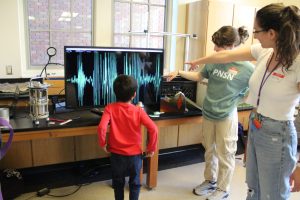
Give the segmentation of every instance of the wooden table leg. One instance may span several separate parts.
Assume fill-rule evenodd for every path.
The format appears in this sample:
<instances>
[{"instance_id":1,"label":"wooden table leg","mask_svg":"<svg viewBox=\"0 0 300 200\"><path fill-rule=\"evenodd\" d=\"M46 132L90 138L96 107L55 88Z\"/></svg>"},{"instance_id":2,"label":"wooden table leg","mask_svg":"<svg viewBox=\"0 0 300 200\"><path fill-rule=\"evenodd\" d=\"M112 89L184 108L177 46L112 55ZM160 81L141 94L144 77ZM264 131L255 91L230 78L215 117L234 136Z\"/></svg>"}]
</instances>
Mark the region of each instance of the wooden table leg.
<instances>
[{"instance_id":1,"label":"wooden table leg","mask_svg":"<svg viewBox=\"0 0 300 200\"><path fill-rule=\"evenodd\" d=\"M147 178L146 183L148 188L151 189L155 188L157 185L158 166L158 150L157 150L152 157L148 158L148 160L147 165L148 163L147 172Z\"/></svg>"},{"instance_id":2,"label":"wooden table leg","mask_svg":"<svg viewBox=\"0 0 300 200\"><path fill-rule=\"evenodd\" d=\"M142 166L140 172L140 182L142 185L143 179L143 164L144 162L142 160Z\"/></svg>"}]
</instances>

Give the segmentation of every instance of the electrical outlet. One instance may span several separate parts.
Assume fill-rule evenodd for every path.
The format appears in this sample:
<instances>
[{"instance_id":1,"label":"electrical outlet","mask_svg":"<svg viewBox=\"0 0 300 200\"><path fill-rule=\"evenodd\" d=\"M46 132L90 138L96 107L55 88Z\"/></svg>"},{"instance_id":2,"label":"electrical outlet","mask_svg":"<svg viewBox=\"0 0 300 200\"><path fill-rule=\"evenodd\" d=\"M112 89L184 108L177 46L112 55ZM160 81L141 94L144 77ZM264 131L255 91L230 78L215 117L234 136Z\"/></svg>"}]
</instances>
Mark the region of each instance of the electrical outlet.
<instances>
[{"instance_id":1,"label":"electrical outlet","mask_svg":"<svg viewBox=\"0 0 300 200\"><path fill-rule=\"evenodd\" d=\"M13 74L12 71L12 65L6 65L6 75L12 75Z\"/></svg>"}]
</instances>

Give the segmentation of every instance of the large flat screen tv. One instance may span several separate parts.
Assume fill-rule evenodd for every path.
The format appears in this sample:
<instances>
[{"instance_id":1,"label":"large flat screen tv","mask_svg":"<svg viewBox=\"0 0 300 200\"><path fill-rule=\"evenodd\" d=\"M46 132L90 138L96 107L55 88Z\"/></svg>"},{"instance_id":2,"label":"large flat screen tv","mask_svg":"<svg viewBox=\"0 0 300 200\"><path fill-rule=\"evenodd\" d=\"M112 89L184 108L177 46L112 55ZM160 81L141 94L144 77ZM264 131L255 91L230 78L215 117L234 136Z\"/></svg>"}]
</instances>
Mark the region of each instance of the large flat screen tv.
<instances>
[{"instance_id":1,"label":"large flat screen tv","mask_svg":"<svg viewBox=\"0 0 300 200\"><path fill-rule=\"evenodd\" d=\"M67 108L82 108L103 107L109 103L116 101L116 100L113 90L113 82L117 75L122 74L131 75L137 79L138 87L136 98L133 100L133 104L142 101L147 109L154 111L159 110L160 94L160 89L162 80L163 66L163 49L125 48L88 47L70 46L65 46L64 50L65 58L65 83L66 105Z\"/></svg>"}]
</instances>

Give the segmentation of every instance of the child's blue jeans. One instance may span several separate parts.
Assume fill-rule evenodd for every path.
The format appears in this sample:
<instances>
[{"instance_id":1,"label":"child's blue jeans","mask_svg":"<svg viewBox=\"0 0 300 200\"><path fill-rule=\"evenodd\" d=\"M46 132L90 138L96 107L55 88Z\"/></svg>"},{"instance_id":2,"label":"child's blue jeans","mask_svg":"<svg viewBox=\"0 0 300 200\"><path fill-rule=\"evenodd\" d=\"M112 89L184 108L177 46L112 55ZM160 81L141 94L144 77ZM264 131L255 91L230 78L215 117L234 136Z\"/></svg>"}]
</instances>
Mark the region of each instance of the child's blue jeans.
<instances>
[{"instance_id":1,"label":"child's blue jeans","mask_svg":"<svg viewBox=\"0 0 300 200\"><path fill-rule=\"evenodd\" d=\"M142 155L128 156L121 155L113 153L111 153L110 162L111 160L112 176L112 181L114 190L115 200L124 200L124 195L125 177L129 175L129 187L130 191L129 196L129 200L138 200L141 185L140 182L140 171L142 167Z\"/></svg>"}]
</instances>

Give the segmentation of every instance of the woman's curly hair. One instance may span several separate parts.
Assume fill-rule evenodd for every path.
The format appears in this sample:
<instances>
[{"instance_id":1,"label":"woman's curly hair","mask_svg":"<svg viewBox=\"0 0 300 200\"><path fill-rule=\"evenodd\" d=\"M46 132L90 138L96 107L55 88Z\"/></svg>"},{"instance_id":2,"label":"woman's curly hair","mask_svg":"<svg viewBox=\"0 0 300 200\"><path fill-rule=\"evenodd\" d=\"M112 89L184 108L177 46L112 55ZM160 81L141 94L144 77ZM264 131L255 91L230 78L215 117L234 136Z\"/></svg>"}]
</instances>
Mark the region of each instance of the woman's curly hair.
<instances>
[{"instance_id":1,"label":"woman's curly hair","mask_svg":"<svg viewBox=\"0 0 300 200\"><path fill-rule=\"evenodd\" d=\"M231 26L224 26L222 27L212 35L212 39L213 43L219 47L234 46L234 47L238 46L243 43L249 38L249 34L245 27L243 26L237 29Z\"/></svg>"}]
</instances>

